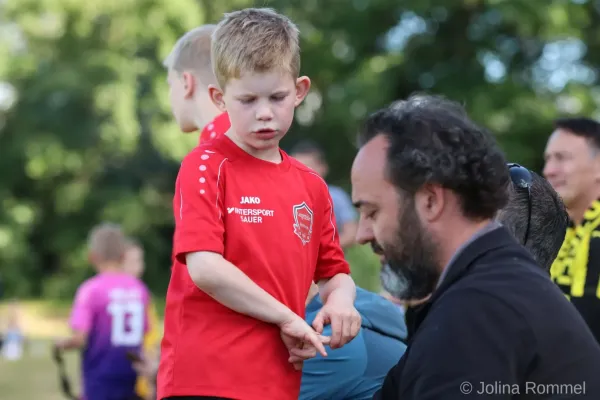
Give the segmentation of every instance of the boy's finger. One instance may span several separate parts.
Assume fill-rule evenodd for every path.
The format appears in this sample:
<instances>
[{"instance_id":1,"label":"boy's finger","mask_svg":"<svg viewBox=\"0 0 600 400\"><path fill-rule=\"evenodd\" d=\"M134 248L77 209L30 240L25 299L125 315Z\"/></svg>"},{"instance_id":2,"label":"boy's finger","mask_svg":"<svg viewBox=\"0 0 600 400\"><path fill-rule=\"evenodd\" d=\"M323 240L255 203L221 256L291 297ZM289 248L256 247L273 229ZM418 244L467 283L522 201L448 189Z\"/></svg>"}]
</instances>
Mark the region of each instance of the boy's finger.
<instances>
[{"instance_id":1,"label":"boy's finger","mask_svg":"<svg viewBox=\"0 0 600 400\"><path fill-rule=\"evenodd\" d=\"M316 333L312 332L311 331L308 335L308 340L319 352L323 357L327 357L327 353L323 344L320 338Z\"/></svg>"},{"instance_id":2,"label":"boy's finger","mask_svg":"<svg viewBox=\"0 0 600 400\"><path fill-rule=\"evenodd\" d=\"M316 356L316 350L315 348L311 346L311 347L301 349L299 348L293 348L289 350L290 355L298 357L302 359L307 359L312 358Z\"/></svg>"},{"instance_id":3,"label":"boy's finger","mask_svg":"<svg viewBox=\"0 0 600 400\"><path fill-rule=\"evenodd\" d=\"M312 324L312 326L315 330L317 332L320 334L323 332L324 326L324 316L322 312L319 312L316 316Z\"/></svg>"}]
</instances>

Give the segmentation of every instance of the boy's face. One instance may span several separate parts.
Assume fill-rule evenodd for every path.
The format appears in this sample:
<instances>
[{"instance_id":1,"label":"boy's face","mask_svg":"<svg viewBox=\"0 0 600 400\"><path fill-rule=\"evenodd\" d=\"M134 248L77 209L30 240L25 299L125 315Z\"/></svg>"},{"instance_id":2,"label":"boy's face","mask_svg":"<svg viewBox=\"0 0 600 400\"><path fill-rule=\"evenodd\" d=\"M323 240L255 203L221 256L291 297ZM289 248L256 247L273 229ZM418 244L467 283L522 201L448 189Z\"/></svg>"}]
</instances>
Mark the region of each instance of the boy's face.
<instances>
[{"instance_id":1,"label":"boy's face","mask_svg":"<svg viewBox=\"0 0 600 400\"><path fill-rule=\"evenodd\" d=\"M192 132L198 129L195 125L193 117L193 111L192 109L193 103L192 99L195 88L193 76L190 74L185 72L181 74L169 68L167 80L169 87L169 98L172 112L182 132Z\"/></svg>"},{"instance_id":2,"label":"boy's face","mask_svg":"<svg viewBox=\"0 0 600 400\"><path fill-rule=\"evenodd\" d=\"M228 81L223 92L214 86L209 86L209 92L213 101L220 110L229 114L233 133L239 141L252 150L262 151L279 146L279 142L289 129L292 123L295 109L304 99L310 88L310 81L306 76L295 79L288 73L283 73L278 70L264 73L245 73L238 79L233 78Z\"/></svg>"},{"instance_id":3,"label":"boy's face","mask_svg":"<svg viewBox=\"0 0 600 400\"><path fill-rule=\"evenodd\" d=\"M125 253L123 261L123 270L128 273L140 279L144 271L144 266L143 251L138 247L130 247Z\"/></svg>"}]
</instances>

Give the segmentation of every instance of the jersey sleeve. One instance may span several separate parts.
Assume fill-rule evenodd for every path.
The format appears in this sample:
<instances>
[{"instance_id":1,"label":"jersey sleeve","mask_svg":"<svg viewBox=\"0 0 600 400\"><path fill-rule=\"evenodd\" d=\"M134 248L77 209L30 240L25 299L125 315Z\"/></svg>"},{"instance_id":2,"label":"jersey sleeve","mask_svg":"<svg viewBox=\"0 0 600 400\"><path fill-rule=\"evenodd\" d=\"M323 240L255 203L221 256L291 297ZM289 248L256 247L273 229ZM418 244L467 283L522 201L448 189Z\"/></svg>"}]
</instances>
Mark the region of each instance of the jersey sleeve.
<instances>
[{"instance_id":1,"label":"jersey sleeve","mask_svg":"<svg viewBox=\"0 0 600 400\"><path fill-rule=\"evenodd\" d=\"M324 183L323 182L322 187L325 205L323 215L321 219L323 224L320 238L318 259L314 279L315 282L324 279L330 278L340 273L350 274L350 270L349 266L345 259L344 254L339 242L339 235L336 226L332 199Z\"/></svg>"},{"instance_id":2,"label":"jersey sleeve","mask_svg":"<svg viewBox=\"0 0 600 400\"><path fill-rule=\"evenodd\" d=\"M181 165L177 179L174 203L175 224L174 251L176 259L186 265L186 254L193 252L206 251L223 254L224 248L224 215L223 210L224 166L226 159L211 151L198 147L184 159Z\"/></svg>"},{"instance_id":3,"label":"jersey sleeve","mask_svg":"<svg viewBox=\"0 0 600 400\"><path fill-rule=\"evenodd\" d=\"M93 318L93 300L92 289L89 284L84 284L77 290L73 306L70 317L69 325L73 330L87 334L91 330Z\"/></svg>"}]
</instances>

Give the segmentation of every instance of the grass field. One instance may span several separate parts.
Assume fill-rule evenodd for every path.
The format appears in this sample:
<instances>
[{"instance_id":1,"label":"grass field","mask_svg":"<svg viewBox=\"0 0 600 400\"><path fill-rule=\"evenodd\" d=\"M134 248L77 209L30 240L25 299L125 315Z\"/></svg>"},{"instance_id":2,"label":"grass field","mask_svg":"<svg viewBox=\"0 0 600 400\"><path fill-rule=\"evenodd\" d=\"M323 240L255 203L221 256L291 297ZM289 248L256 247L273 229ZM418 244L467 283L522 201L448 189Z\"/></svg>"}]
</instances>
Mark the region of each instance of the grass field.
<instances>
[{"instance_id":1,"label":"grass field","mask_svg":"<svg viewBox=\"0 0 600 400\"><path fill-rule=\"evenodd\" d=\"M19 305L21 326L28 341L24 358L13 362L6 361L0 357L0 400L60 400L65 398L60 390L58 372L51 356L51 349L53 341L69 334L67 320L71 304L42 301L21 301ZM357 246L349 250L347 256L351 264L354 280L364 288L375 291L379 289L379 264L377 258L373 255L369 246ZM75 390L78 390L79 380L78 371L79 361L77 353L70 353L66 357L68 372ZM164 299L156 298L153 302L160 316L164 308ZM0 302L0 332L3 326L2 320L6 313L7 305Z\"/></svg>"},{"instance_id":2,"label":"grass field","mask_svg":"<svg viewBox=\"0 0 600 400\"><path fill-rule=\"evenodd\" d=\"M67 319L68 306L52 304L45 302L22 302L19 307L22 327L28 340L24 357L20 360L10 362L0 358L0 398L8 400L60 400L65 398L60 391L58 371L51 357L51 346L54 339L68 334ZM79 379L77 374L78 360L77 354L71 353L65 359L74 388L78 390ZM0 304L0 318L4 315L6 306Z\"/></svg>"},{"instance_id":3,"label":"grass field","mask_svg":"<svg viewBox=\"0 0 600 400\"><path fill-rule=\"evenodd\" d=\"M60 400L65 399L60 390L58 374L57 369L52 361L50 349L51 341L36 341L29 344L28 353L21 360L10 362L0 359L0 398L8 400ZM72 353L65 359L74 390L78 390L78 377L77 372L78 360L76 355Z\"/></svg>"}]
</instances>

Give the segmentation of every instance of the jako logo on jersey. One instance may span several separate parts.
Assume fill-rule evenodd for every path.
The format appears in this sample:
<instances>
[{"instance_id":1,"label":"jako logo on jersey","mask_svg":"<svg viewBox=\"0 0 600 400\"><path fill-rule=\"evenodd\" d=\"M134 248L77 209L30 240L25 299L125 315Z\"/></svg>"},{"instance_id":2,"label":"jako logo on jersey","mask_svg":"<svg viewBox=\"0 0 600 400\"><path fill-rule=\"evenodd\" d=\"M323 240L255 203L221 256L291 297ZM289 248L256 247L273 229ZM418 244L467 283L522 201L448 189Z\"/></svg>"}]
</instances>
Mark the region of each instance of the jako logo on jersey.
<instances>
[{"instance_id":1,"label":"jako logo on jersey","mask_svg":"<svg viewBox=\"0 0 600 400\"><path fill-rule=\"evenodd\" d=\"M259 197L243 196L241 198L240 204L260 204L261 202Z\"/></svg>"}]
</instances>

